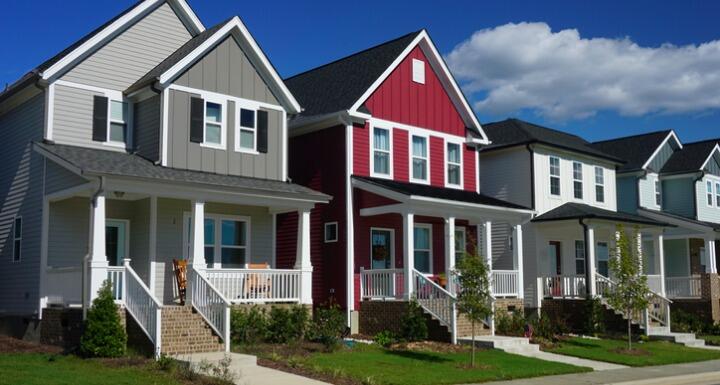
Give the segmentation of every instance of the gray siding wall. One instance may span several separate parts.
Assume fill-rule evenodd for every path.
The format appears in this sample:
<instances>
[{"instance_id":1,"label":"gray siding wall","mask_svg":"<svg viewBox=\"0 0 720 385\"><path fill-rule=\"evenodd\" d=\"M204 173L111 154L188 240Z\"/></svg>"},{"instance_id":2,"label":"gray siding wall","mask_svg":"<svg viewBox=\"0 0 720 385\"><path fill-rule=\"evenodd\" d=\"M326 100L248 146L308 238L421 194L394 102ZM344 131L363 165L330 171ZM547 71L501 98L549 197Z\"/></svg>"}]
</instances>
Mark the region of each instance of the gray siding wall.
<instances>
[{"instance_id":1,"label":"gray siding wall","mask_svg":"<svg viewBox=\"0 0 720 385\"><path fill-rule=\"evenodd\" d=\"M279 103L239 45L233 37L228 37L176 79L174 83L180 85L263 102L279 105Z\"/></svg>"},{"instance_id":2,"label":"gray siding wall","mask_svg":"<svg viewBox=\"0 0 720 385\"><path fill-rule=\"evenodd\" d=\"M41 140L43 135L44 119L44 94L38 94L0 117L0 204L0 313L13 314L31 314L37 312L39 301L40 249L42 210L43 158L32 149L32 141ZM13 262L13 222L16 215L22 216L22 258L20 262Z\"/></svg>"},{"instance_id":3,"label":"gray siding wall","mask_svg":"<svg viewBox=\"0 0 720 385\"><path fill-rule=\"evenodd\" d=\"M103 95L97 92L72 87L62 86L55 86L55 92L53 134L53 140L60 144L64 144L87 147L106 150L125 151L116 147L108 146L102 142L92 141L93 95Z\"/></svg>"},{"instance_id":4,"label":"gray siding wall","mask_svg":"<svg viewBox=\"0 0 720 385\"><path fill-rule=\"evenodd\" d=\"M117 36L93 54L85 59L60 78L64 80L116 90L125 90L186 42L191 39L191 35L172 9L166 2L161 6Z\"/></svg>"},{"instance_id":5,"label":"gray siding wall","mask_svg":"<svg viewBox=\"0 0 720 385\"><path fill-rule=\"evenodd\" d=\"M692 177L685 178L671 179L663 181L663 188L662 192L663 200L663 209L668 212L679 215L691 218L695 218L695 209L694 205L695 199L695 185Z\"/></svg>"},{"instance_id":6,"label":"gray siding wall","mask_svg":"<svg viewBox=\"0 0 720 385\"><path fill-rule=\"evenodd\" d=\"M190 102L191 94L171 89L169 104L170 108L168 142L170 149L168 156L168 167L235 175L277 180L281 178L282 152L282 112L268 109L269 126L268 131L268 152L264 154L248 154L234 151L235 131L235 103L227 102L227 110L224 115L227 121L226 138L226 149L222 150L204 147L197 143L190 142L189 124L190 120Z\"/></svg>"},{"instance_id":7,"label":"gray siding wall","mask_svg":"<svg viewBox=\"0 0 720 385\"><path fill-rule=\"evenodd\" d=\"M720 176L720 164L718 161L717 157L714 157L714 158L710 160L705 168L706 172L716 176Z\"/></svg>"},{"instance_id":8,"label":"gray siding wall","mask_svg":"<svg viewBox=\"0 0 720 385\"><path fill-rule=\"evenodd\" d=\"M138 154L153 161L159 161L161 120L161 99L159 94L134 104L134 113L133 117L134 121L134 134L135 148Z\"/></svg>"},{"instance_id":9,"label":"gray siding wall","mask_svg":"<svg viewBox=\"0 0 720 385\"><path fill-rule=\"evenodd\" d=\"M69 171L63 167L47 159L45 167L45 193L50 194L87 183L87 180Z\"/></svg>"},{"instance_id":10,"label":"gray siding wall","mask_svg":"<svg viewBox=\"0 0 720 385\"><path fill-rule=\"evenodd\" d=\"M494 222L492 225L492 247L493 257L492 255L493 264L492 268L495 270L513 270L514 266L513 253L510 241L513 233L512 228L508 223L502 222Z\"/></svg>"},{"instance_id":11,"label":"gray siding wall","mask_svg":"<svg viewBox=\"0 0 720 385\"><path fill-rule=\"evenodd\" d=\"M667 161L672 155L674 151L672 147L669 143L665 143L661 148L656 155L651 161L648 166L648 169L654 172L659 172Z\"/></svg>"},{"instance_id":12,"label":"gray siding wall","mask_svg":"<svg viewBox=\"0 0 720 385\"><path fill-rule=\"evenodd\" d=\"M720 208L718 205L715 189L715 185L720 182L720 180L716 177L710 177L706 175L703 179L696 184L697 217L698 220L716 223L720 223ZM709 180L712 184L713 188L712 205L708 205L706 184Z\"/></svg>"},{"instance_id":13,"label":"gray siding wall","mask_svg":"<svg viewBox=\"0 0 720 385\"><path fill-rule=\"evenodd\" d=\"M617 178L618 211L621 211L629 213L635 213L638 206L638 186L639 182L638 178L632 176L630 177L621 177Z\"/></svg>"},{"instance_id":14,"label":"gray siding wall","mask_svg":"<svg viewBox=\"0 0 720 385\"><path fill-rule=\"evenodd\" d=\"M490 153L480 153L480 170L481 192L489 196L528 207L532 207L531 170L531 158L529 153L525 147L515 149ZM507 171L512 169L512 173Z\"/></svg>"}]
</instances>

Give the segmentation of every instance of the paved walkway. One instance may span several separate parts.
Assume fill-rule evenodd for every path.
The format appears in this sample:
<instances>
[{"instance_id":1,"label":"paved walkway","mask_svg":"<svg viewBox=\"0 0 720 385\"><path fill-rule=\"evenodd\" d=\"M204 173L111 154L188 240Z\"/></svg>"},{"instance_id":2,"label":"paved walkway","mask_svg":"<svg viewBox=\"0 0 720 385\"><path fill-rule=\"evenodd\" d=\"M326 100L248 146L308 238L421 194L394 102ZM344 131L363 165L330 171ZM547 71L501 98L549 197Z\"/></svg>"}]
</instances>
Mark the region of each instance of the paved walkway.
<instances>
[{"instance_id":1,"label":"paved walkway","mask_svg":"<svg viewBox=\"0 0 720 385\"><path fill-rule=\"evenodd\" d=\"M604 362L591 360L571 356L556 354L542 351L522 355L536 358L548 361L563 363L572 365L592 368L595 371L601 371L614 370L628 368L627 366Z\"/></svg>"},{"instance_id":2,"label":"paved walkway","mask_svg":"<svg viewBox=\"0 0 720 385\"><path fill-rule=\"evenodd\" d=\"M676 384L720 384L720 360L700 362L670 365L620 369L586 373L540 377L519 380L484 383L484 385L605 385L612 384L617 385L621 384L625 385Z\"/></svg>"}]
</instances>

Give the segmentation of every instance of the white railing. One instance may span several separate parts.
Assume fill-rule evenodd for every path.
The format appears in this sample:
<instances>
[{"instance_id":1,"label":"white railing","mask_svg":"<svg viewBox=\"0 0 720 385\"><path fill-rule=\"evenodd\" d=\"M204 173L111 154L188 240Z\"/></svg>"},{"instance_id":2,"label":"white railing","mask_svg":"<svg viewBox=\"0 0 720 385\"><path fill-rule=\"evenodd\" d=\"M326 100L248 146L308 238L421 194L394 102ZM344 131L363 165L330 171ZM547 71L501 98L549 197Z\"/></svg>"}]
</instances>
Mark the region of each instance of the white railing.
<instances>
[{"instance_id":1,"label":"white railing","mask_svg":"<svg viewBox=\"0 0 720 385\"><path fill-rule=\"evenodd\" d=\"M612 291L615 284L612 280L600 274L596 273L595 277L596 287L596 292L598 296L603 297L607 297Z\"/></svg>"},{"instance_id":2,"label":"white railing","mask_svg":"<svg viewBox=\"0 0 720 385\"><path fill-rule=\"evenodd\" d=\"M110 281L112 294L116 302L120 302L124 300L123 294L125 289L123 288L124 282L125 266L109 266L107 269L107 279Z\"/></svg>"},{"instance_id":3,"label":"white railing","mask_svg":"<svg viewBox=\"0 0 720 385\"><path fill-rule=\"evenodd\" d=\"M689 277L666 277L666 294L668 298L701 298L701 276L691 276Z\"/></svg>"},{"instance_id":4,"label":"white railing","mask_svg":"<svg viewBox=\"0 0 720 385\"><path fill-rule=\"evenodd\" d=\"M124 289L122 297L126 309L154 344L156 358L160 355L162 343L161 339L162 335L162 327L161 323L162 319L161 311L162 305L152 294L149 289L130 266L130 260L126 259L124 264L123 282L122 286Z\"/></svg>"},{"instance_id":5,"label":"white railing","mask_svg":"<svg viewBox=\"0 0 720 385\"><path fill-rule=\"evenodd\" d=\"M413 269L413 274L415 293L415 298L422 307L442 324L451 329L452 343L456 343L457 333L456 321L457 317L456 301L456 297L418 271Z\"/></svg>"},{"instance_id":6,"label":"white railing","mask_svg":"<svg viewBox=\"0 0 720 385\"><path fill-rule=\"evenodd\" d=\"M654 275L646 275L647 279L647 283L650 290L657 293L661 293L662 291L662 277L659 275L652 274Z\"/></svg>"},{"instance_id":7,"label":"white railing","mask_svg":"<svg viewBox=\"0 0 720 385\"><path fill-rule=\"evenodd\" d=\"M585 277L567 276L559 276L557 277L540 277L539 279L541 288L540 288L543 298L582 298L586 297L586 282Z\"/></svg>"},{"instance_id":8,"label":"white railing","mask_svg":"<svg viewBox=\"0 0 720 385\"><path fill-rule=\"evenodd\" d=\"M403 297L404 290L403 289L403 269L378 269L366 270L360 267L360 278L361 298L366 299L399 299Z\"/></svg>"},{"instance_id":9,"label":"white railing","mask_svg":"<svg viewBox=\"0 0 720 385\"><path fill-rule=\"evenodd\" d=\"M649 331L650 322L654 321L659 323L662 326L668 326L670 323L670 307L671 301L650 288L648 300L648 305L645 311L633 313L631 317L634 321L639 323L645 329L646 333ZM596 286L597 294L601 297L606 297L610 295L615 288L616 283L610 279L600 274L596 274ZM621 309L615 309L621 311Z\"/></svg>"},{"instance_id":10,"label":"white railing","mask_svg":"<svg viewBox=\"0 0 720 385\"><path fill-rule=\"evenodd\" d=\"M224 341L225 347L225 351L229 353L230 343L230 307L231 303L204 277L196 270L190 269L188 278L190 286L190 303Z\"/></svg>"},{"instance_id":11,"label":"white railing","mask_svg":"<svg viewBox=\"0 0 720 385\"><path fill-rule=\"evenodd\" d=\"M222 296L232 303L279 302L299 302L301 294L301 270L261 269L206 269L207 281L220 292Z\"/></svg>"},{"instance_id":12,"label":"white railing","mask_svg":"<svg viewBox=\"0 0 720 385\"><path fill-rule=\"evenodd\" d=\"M501 297L518 296L518 271L508 270L493 270L492 275L493 295L497 297Z\"/></svg>"}]
</instances>

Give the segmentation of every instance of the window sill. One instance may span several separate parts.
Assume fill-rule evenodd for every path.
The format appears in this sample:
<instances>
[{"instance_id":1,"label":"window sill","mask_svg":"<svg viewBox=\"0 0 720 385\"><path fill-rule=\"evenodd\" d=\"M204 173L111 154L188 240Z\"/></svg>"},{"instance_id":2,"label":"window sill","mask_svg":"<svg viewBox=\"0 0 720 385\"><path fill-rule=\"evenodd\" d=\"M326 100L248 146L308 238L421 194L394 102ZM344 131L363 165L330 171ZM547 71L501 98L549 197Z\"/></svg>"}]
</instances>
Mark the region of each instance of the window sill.
<instances>
[{"instance_id":1,"label":"window sill","mask_svg":"<svg viewBox=\"0 0 720 385\"><path fill-rule=\"evenodd\" d=\"M445 184L445 188L457 189L458 190L463 190L463 186L461 185L457 185L446 183Z\"/></svg>"},{"instance_id":2,"label":"window sill","mask_svg":"<svg viewBox=\"0 0 720 385\"><path fill-rule=\"evenodd\" d=\"M106 141L101 143L104 144L102 145L109 147L110 147L127 150L128 148L127 144L123 142L116 142L110 141Z\"/></svg>"},{"instance_id":3,"label":"window sill","mask_svg":"<svg viewBox=\"0 0 720 385\"><path fill-rule=\"evenodd\" d=\"M225 151L226 150L226 146L221 144L221 145L216 144L204 143L199 143L199 146L206 148L214 149L217 150L221 150Z\"/></svg>"},{"instance_id":4,"label":"window sill","mask_svg":"<svg viewBox=\"0 0 720 385\"><path fill-rule=\"evenodd\" d=\"M411 183L427 185L430 185L430 181L429 179L427 180L417 179L409 178L409 182Z\"/></svg>"},{"instance_id":5,"label":"window sill","mask_svg":"<svg viewBox=\"0 0 720 385\"><path fill-rule=\"evenodd\" d=\"M252 155L259 155L260 153L259 151L251 149L246 149L238 147L234 148L235 152L240 153Z\"/></svg>"},{"instance_id":6,"label":"window sill","mask_svg":"<svg viewBox=\"0 0 720 385\"><path fill-rule=\"evenodd\" d=\"M373 173L371 172L370 176L374 178L379 178L384 179L393 180L393 178L392 174L383 174Z\"/></svg>"}]
</instances>

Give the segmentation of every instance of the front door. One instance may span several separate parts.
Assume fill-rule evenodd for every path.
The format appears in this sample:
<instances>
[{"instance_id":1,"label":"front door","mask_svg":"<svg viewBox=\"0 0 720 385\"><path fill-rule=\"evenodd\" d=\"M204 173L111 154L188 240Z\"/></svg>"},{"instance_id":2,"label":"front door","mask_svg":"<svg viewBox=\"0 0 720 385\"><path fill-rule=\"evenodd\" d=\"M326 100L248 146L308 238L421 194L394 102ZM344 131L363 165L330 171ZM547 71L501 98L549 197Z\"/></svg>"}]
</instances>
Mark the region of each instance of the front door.
<instances>
[{"instance_id":1,"label":"front door","mask_svg":"<svg viewBox=\"0 0 720 385\"><path fill-rule=\"evenodd\" d=\"M110 266L121 266L123 263L123 259L127 258L127 248L128 240L127 227L127 222L116 220L106 220L106 255Z\"/></svg>"},{"instance_id":2,"label":"front door","mask_svg":"<svg viewBox=\"0 0 720 385\"><path fill-rule=\"evenodd\" d=\"M554 274L557 276L562 276L562 266L561 247L561 243L557 241L550 241L548 245L548 257L550 265L550 275Z\"/></svg>"},{"instance_id":3,"label":"front door","mask_svg":"<svg viewBox=\"0 0 720 385\"><path fill-rule=\"evenodd\" d=\"M392 230L384 229L371 229L371 269L387 269L392 268L393 241Z\"/></svg>"}]
</instances>

